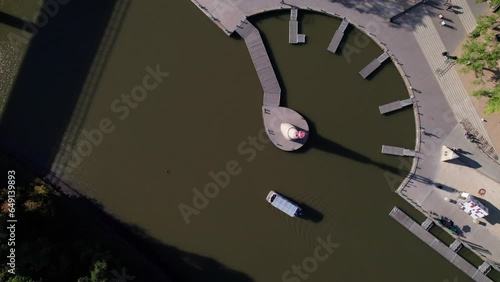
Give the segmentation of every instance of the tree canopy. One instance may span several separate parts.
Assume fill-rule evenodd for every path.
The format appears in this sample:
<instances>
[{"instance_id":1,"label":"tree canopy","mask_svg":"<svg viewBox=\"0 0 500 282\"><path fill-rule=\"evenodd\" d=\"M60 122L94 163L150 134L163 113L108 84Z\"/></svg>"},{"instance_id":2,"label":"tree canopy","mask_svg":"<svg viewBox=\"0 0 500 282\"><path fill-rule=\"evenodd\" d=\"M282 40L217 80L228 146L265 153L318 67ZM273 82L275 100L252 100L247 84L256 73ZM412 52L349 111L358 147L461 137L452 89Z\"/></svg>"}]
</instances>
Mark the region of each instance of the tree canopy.
<instances>
[{"instance_id":1,"label":"tree canopy","mask_svg":"<svg viewBox=\"0 0 500 282\"><path fill-rule=\"evenodd\" d=\"M500 0L489 0L489 3L491 7L495 7L499 5L500 5ZM476 0L477 3L483 3L488 2L488 0Z\"/></svg>"},{"instance_id":2,"label":"tree canopy","mask_svg":"<svg viewBox=\"0 0 500 282\"><path fill-rule=\"evenodd\" d=\"M489 73L495 84L495 88L488 90L478 90L471 93L475 96L479 96L488 97L489 101L484 113L491 113L500 112L499 102L500 97L498 85L498 75L500 71L498 67L498 62L500 59L500 46L499 42L493 29L498 25L499 16L495 14L478 17L476 28L471 33L466 42L462 47L462 53L461 57L457 59L457 63L463 65L462 71L466 73L472 71L476 77L475 84L484 84L485 71ZM500 0L495 1L500 4Z\"/></svg>"},{"instance_id":3,"label":"tree canopy","mask_svg":"<svg viewBox=\"0 0 500 282\"><path fill-rule=\"evenodd\" d=\"M16 184L15 213L16 218L22 218L22 224L16 225L16 243L16 274L7 273L9 268L5 263L0 266L0 281L17 282L52 281L104 282L113 280L111 269L117 268L117 261L113 259L110 253L88 236L87 230L82 230L68 212L68 205L65 206L60 194L40 179L36 180L26 185ZM9 211L8 190L4 188L0 194L0 220L5 221ZM8 246L7 240L2 240L0 247L0 253L1 257L7 257L12 246ZM16 183L21 183L21 180L16 179Z\"/></svg>"},{"instance_id":4,"label":"tree canopy","mask_svg":"<svg viewBox=\"0 0 500 282\"><path fill-rule=\"evenodd\" d=\"M485 113L489 114L497 112L500 112L500 86L497 85L496 87L490 90L478 90L473 92L474 97L475 96L479 96L488 97L489 101L485 109Z\"/></svg>"}]
</instances>

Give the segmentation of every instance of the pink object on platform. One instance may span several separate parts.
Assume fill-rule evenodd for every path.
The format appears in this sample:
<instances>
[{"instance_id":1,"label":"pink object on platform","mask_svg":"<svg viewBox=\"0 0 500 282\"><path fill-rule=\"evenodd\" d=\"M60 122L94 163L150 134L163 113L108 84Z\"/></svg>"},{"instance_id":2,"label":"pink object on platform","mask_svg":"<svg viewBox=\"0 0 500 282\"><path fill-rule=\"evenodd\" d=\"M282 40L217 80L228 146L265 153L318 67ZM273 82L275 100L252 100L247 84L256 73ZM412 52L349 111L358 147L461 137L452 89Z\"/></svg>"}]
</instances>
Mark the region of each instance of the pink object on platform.
<instances>
[{"instance_id":1,"label":"pink object on platform","mask_svg":"<svg viewBox=\"0 0 500 282\"><path fill-rule=\"evenodd\" d=\"M296 138L301 139L303 139L306 135L307 134L303 131L297 131L296 134Z\"/></svg>"}]
</instances>

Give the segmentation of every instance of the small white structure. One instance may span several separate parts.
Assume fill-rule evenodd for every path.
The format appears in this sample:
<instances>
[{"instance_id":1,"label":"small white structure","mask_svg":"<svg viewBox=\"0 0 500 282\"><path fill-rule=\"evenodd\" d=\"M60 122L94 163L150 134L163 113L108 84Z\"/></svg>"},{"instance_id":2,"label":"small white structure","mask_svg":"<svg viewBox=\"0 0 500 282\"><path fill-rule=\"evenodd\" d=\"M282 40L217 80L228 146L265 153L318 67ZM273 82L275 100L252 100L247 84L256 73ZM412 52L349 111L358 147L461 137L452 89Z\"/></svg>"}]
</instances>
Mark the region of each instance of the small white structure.
<instances>
[{"instance_id":1,"label":"small white structure","mask_svg":"<svg viewBox=\"0 0 500 282\"><path fill-rule=\"evenodd\" d=\"M467 213L468 214L474 219L482 218L488 215L490 213L489 212L488 208L484 206L481 202L474 197L472 196L468 193L461 193L460 198L464 200L464 202L460 203L460 209Z\"/></svg>"},{"instance_id":2,"label":"small white structure","mask_svg":"<svg viewBox=\"0 0 500 282\"><path fill-rule=\"evenodd\" d=\"M446 161L456 159L460 157L451 149L445 146L442 146L441 155L441 161Z\"/></svg>"},{"instance_id":3,"label":"small white structure","mask_svg":"<svg viewBox=\"0 0 500 282\"><path fill-rule=\"evenodd\" d=\"M294 140L301 139L305 138L306 134L306 132L301 130L299 130L294 126L288 123L281 123L280 130L284 137L288 140Z\"/></svg>"}]
</instances>

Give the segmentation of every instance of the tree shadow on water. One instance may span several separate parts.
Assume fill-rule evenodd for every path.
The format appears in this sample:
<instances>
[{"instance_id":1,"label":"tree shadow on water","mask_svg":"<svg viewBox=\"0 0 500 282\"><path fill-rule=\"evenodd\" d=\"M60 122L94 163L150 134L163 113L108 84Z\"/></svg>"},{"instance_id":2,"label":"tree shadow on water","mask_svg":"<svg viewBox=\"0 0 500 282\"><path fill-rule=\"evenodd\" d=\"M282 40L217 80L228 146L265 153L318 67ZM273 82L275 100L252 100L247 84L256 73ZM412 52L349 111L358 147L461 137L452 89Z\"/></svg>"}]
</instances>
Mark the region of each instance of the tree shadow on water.
<instances>
[{"instance_id":1,"label":"tree shadow on water","mask_svg":"<svg viewBox=\"0 0 500 282\"><path fill-rule=\"evenodd\" d=\"M94 222L99 222L98 226L93 226L100 239L104 242L106 246L111 248L112 253L119 254L119 258L128 270L129 275L137 277L133 281L198 282L211 282L215 281L226 282L252 282L253 278L243 273L229 268L214 259L188 252L162 242L151 236L143 229L135 225L124 222L106 212L100 204L93 200L81 195L77 197L67 197L68 205L74 207L73 211L90 219ZM169 232L183 232L178 230L172 230Z\"/></svg>"},{"instance_id":2,"label":"tree shadow on water","mask_svg":"<svg viewBox=\"0 0 500 282\"><path fill-rule=\"evenodd\" d=\"M100 57L108 57L103 49L111 48L113 42L107 42L113 34L105 33L106 29L114 20L117 7L130 0L88 0L86 1L70 1L62 5L57 1L45 1L41 7L39 19L29 25L32 36L29 40L18 42L16 48L27 47L0 121L0 144L21 156L29 159L38 165L46 168L51 166L62 147L63 140L69 148L80 132L92 101L94 87L88 84L96 85L106 60L96 60ZM107 48L100 49L103 42L109 43ZM119 12L126 14L126 9ZM100 67L94 67L97 62ZM17 21L18 26L22 23Z\"/></svg>"}]
</instances>

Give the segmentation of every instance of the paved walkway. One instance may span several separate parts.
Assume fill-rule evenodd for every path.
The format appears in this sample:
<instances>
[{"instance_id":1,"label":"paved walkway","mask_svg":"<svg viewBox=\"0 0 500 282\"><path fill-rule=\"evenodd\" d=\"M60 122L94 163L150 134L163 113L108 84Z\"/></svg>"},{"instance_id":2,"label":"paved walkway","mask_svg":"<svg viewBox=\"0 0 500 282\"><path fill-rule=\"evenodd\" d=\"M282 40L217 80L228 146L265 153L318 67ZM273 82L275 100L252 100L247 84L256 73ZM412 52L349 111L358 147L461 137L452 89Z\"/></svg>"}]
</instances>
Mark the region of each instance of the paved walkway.
<instances>
[{"instance_id":1,"label":"paved walkway","mask_svg":"<svg viewBox=\"0 0 500 282\"><path fill-rule=\"evenodd\" d=\"M447 65L451 65L451 61L446 62L446 58L440 53L447 50L434 25L436 19L428 15L423 7L419 9L415 9L415 13L420 17L420 23L414 18L413 22L416 27L414 34L417 41L425 57L428 64L435 73L442 92L445 96L458 121L468 118L484 137L485 135L488 141L491 145L492 143L484 127L480 118L471 102L470 98L459 78L455 67L450 67L447 71ZM466 24L471 24L469 17L463 16L459 18L466 20ZM469 14L464 11L464 14L457 14L460 15ZM448 27L439 27L443 29Z\"/></svg>"},{"instance_id":2,"label":"paved walkway","mask_svg":"<svg viewBox=\"0 0 500 282\"><path fill-rule=\"evenodd\" d=\"M453 0L454 4L452 4L462 8L463 13L457 13L458 17L465 28L465 31L468 33L472 32L476 26L476 18L472 12L472 10L469 4L466 0Z\"/></svg>"},{"instance_id":3,"label":"paved walkway","mask_svg":"<svg viewBox=\"0 0 500 282\"><path fill-rule=\"evenodd\" d=\"M388 53L400 72L407 86L413 88L408 94L416 100L415 114L417 126L417 137L416 148L419 152L413 163L414 172L409 183L404 182L400 194L417 208L424 212L441 207L441 214L450 216L460 226L471 226L467 237L471 243L479 245L489 252L481 252L484 257L500 264L500 244L498 238L491 235L493 222L485 226L472 223L472 219L452 204L444 201L441 191L437 191L433 184L438 179L450 187L458 185L451 179L458 180L462 186L467 186L469 180L460 177L459 173L475 173L474 178L485 183L491 179L486 176L487 171L498 171L498 164L486 161L475 154L466 156L480 165L485 175L472 168L464 166L460 171L444 168L440 160L441 146L450 141L447 137L456 132L458 123L462 118L468 118L485 138L490 139L471 103L470 98L458 77L457 72L450 62L446 63L441 53L446 50L450 53L457 49L467 33L475 27L475 15L486 12L487 4L476 5L473 0L453 0L453 10L447 11L443 0L430 0L423 4L419 4L405 13L399 12L408 6L408 2L394 6L395 0L388 2L361 0L340 0L333 2L329 0L286 0L285 3L278 0L191 0L198 3L222 3L223 10L212 9L204 12L216 18L215 23L224 26L230 33L235 22L239 22L252 15L271 10L288 9L293 5L306 10L313 10L340 18L346 17L349 22L372 38ZM442 27L437 16L441 12L447 18L447 26ZM392 23L388 20L397 13L399 14ZM468 151L474 150L467 146Z\"/></svg>"}]
</instances>

